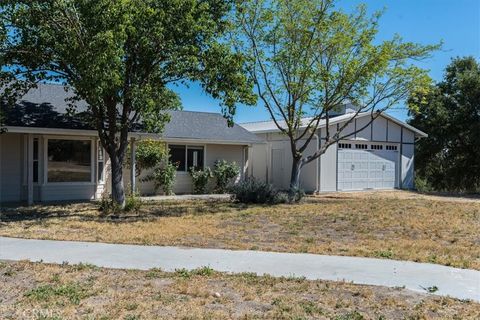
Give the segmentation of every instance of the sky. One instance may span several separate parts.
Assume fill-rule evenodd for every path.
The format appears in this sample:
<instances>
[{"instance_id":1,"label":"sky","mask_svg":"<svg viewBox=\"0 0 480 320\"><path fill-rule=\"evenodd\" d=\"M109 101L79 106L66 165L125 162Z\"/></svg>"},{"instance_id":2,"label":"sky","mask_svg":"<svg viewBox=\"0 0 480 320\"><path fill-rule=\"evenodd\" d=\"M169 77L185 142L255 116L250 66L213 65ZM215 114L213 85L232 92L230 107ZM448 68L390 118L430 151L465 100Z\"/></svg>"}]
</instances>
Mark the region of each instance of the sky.
<instances>
[{"instance_id":1,"label":"sky","mask_svg":"<svg viewBox=\"0 0 480 320\"><path fill-rule=\"evenodd\" d=\"M433 54L432 58L417 64L422 67L429 70L430 75L434 81L441 81L445 67L449 64L453 57L462 56L473 56L480 60L480 0L338 0L338 6L348 11L357 5L363 3L367 4L368 10L372 12L385 8L386 10L380 22L378 40L387 40L397 33L406 41L416 42L422 44L435 44L443 40L443 48ZM181 97L184 110L212 112L220 112L221 108L219 103L204 93L199 85L192 84L188 87L179 87L173 88ZM269 120L269 116L262 103L255 106L238 106L234 121L240 123L254 121ZM402 104L387 112L403 121L408 117L406 109Z\"/></svg>"}]
</instances>

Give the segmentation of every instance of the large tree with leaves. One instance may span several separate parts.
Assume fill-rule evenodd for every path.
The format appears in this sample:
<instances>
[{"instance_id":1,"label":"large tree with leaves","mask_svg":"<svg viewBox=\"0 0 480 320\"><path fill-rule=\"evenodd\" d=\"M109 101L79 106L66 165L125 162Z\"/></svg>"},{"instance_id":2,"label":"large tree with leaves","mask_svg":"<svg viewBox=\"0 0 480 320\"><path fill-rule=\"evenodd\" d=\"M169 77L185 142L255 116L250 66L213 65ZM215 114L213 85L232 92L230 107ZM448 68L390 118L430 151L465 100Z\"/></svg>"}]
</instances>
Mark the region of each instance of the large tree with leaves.
<instances>
[{"instance_id":1,"label":"large tree with leaves","mask_svg":"<svg viewBox=\"0 0 480 320\"><path fill-rule=\"evenodd\" d=\"M248 0L239 2L234 18L238 28L232 42L239 52L247 53L246 67L256 86L256 92L281 133L288 137L293 158L290 185L291 192L298 188L301 168L316 159L337 141L348 137L344 130L355 118L345 122L338 131L331 133L329 129L329 119L342 103L349 102L358 107L356 115L362 112L371 112L371 121L384 111L408 97L409 92L427 87L429 79L425 71L413 65L412 61L426 58L437 46L425 46L404 41L398 36L388 41L376 41L380 13L367 15L365 6L359 6L354 13L348 14L336 8L333 0ZM327 130L325 142L314 154L304 154L316 133L321 121L325 121ZM356 128L360 131L365 128Z\"/></svg>"},{"instance_id":2,"label":"large tree with leaves","mask_svg":"<svg viewBox=\"0 0 480 320\"><path fill-rule=\"evenodd\" d=\"M88 102L92 125L97 129L100 140L111 159L113 199L120 205L124 205L124 193L122 167L128 144L128 132L139 126L151 132L159 132L168 117L165 111L179 106L179 99L168 85L185 81L198 81L209 94L223 102L223 111L230 121L237 102L252 103L254 99L249 82L243 72L242 55L231 51L231 47L221 40L228 28L226 17L233 5L227 0L28 0L3 0L0 9L0 54L1 72L0 77L3 97L12 103L21 94L42 81L59 82L74 93L74 98L70 101L74 112L75 102L81 99Z\"/></svg>"},{"instance_id":3,"label":"large tree with leaves","mask_svg":"<svg viewBox=\"0 0 480 320\"><path fill-rule=\"evenodd\" d=\"M435 190L473 192L480 192L480 63L471 57L453 59L450 65L446 68L444 79L433 87L428 93L413 93L408 101L416 108L412 108L410 124L428 133L429 137L419 141L416 145L416 175L425 181L427 185Z\"/></svg>"}]
</instances>

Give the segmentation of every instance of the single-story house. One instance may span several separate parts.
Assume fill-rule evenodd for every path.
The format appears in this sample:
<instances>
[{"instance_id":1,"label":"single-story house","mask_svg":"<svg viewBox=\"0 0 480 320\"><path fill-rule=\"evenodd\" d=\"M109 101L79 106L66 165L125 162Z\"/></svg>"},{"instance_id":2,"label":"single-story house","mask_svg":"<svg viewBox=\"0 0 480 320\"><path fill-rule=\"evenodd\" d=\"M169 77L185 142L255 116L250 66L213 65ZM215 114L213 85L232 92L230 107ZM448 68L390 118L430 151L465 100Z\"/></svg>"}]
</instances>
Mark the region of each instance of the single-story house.
<instances>
[{"instance_id":1,"label":"single-story house","mask_svg":"<svg viewBox=\"0 0 480 320\"><path fill-rule=\"evenodd\" d=\"M64 90L64 86L49 84L40 84L37 89L33 89L23 96L14 108L2 108L5 118L6 133L0 134L0 202L27 202L97 199L110 190L108 156L99 143L97 131L87 125L84 120L86 103L77 103L77 112L72 116L68 111L68 103L64 100L71 95ZM187 169L192 166L202 167L207 166L213 167L215 161L223 159L230 162L236 162L241 168L240 179L247 174L249 157L248 148L255 144L264 143L262 139L238 125L229 128L221 114L203 112L171 111L171 120L165 127L162 135L154 135L141 132L131 132L129 138L134 146L136 141L147 138L159 139L167 143L170 151L172 161L179 163L174 193L192 193L191 179ZM155 193L153 183L141 182L142 175L134 179L134 188L146 195ZM126 187L131 184L132 179L135 175L133 170L124 169L124 183ZM134 148L130 148L133 152L130 156L134 156Z\"/></svg>"},{"instance_id":2,"label":"single-story house","mask_svg":"<svg viewBox=\"0 0 480 320\"><path fill-rule=\"evenodd\" d=\"M348 137L330 146L323 155L316 160L304 166L301 172L301 187L308 192L351 191L356 190L379 189L414 189L414 147L416 140L427 136L427 134L393 117L386 113L382 113L372 120L372 114L368 112L356 114L355 107L350 104L345 104L342 111L329 118L329 132L332 137L347 121L351 121L341 132L341 137ZM292 159L288 138L282 134L273 121L261 121L240 124L246 129L265 141L267 145L254 145L250 166L251 174L256 177L261 177L281 189L289 187ZM326 131L326 120L321 120L319 128L304 154L308 155L312 154L325 143ZM307 124L310 120L306 118L303 123Z\"/></svg>"},{"instance_id":3,"label":"single-story house","mask_svg":"<svg viewBox=\"0 0 480 320\"><path fill-rule=\"evenodd\" d=\"M2 106L7 132L0 135L0 202L29 202L97 199L110 190L108 156L99 143L97 132L88 126L85 102L76 102L77 112L73 115L68 112L68 103L64 100L70 96L61 85L40 84L37 89L33 89L20 99L14 109ZM182 111L171 111L171 121L166 125L162 135L149 134L141 131L131 132L129 136L132 145L130 157L135 158L135 142L145 138L158 139L167 142L172 160L179 163L174 193L192 193L191 177L186 170L193 165L200 167L212 167L216 160L234 161L242 168L238 180L248 176L268 182L283 190L288 187L291 165L291 157L287 138L281 134L272 121L248 123L228 127L221 114L213 113ZM375 189L414 188L414 145L416 140L427 135L423 132L387 114L382 114L363 130L328 148L325 154L302 169L301 186L305 191L310 192ZM124 169L125 186L131 185L143 195L155 194L153 183L142 182L132 169ZM330 119L329 125L331 134L354 115L352 108L345 107L343 111ZM360 113L343 132L352 132L364 127L370 120L370 113ZM326 130L324 120L306 152L311 153L324 143Z\"/></svg>"}]
</instances>

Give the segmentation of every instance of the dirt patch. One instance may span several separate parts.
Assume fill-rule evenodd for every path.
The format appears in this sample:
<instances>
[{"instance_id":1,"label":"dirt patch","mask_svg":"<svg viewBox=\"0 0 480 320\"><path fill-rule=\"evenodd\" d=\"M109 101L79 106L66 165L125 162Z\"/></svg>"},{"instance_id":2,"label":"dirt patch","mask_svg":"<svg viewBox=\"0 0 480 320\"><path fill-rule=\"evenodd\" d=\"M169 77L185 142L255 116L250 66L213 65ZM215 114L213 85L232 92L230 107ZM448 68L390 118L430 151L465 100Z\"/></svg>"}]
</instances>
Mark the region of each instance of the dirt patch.
<instances>
[{"instance_id":1,"label":"dirt patch","mask_svg":"<svg viewBox=\"0 0 480 320\"><path fill-rule=\"evenodd\" d=\"M27 316L38 319L225 319L433 319L477 319L480 314L480 304L412 292L401 288L393 289L382 287L323 281L311 281L295 278L275 278L267 276L258 277L252 274L227 275L204 268L190 272L183 270L173 273L166 273L159 270L141 271L104 269L89 265L56 265L22 262L0 262L0 306L3 319L18 319Z\"/></svg>"}]
</instances>

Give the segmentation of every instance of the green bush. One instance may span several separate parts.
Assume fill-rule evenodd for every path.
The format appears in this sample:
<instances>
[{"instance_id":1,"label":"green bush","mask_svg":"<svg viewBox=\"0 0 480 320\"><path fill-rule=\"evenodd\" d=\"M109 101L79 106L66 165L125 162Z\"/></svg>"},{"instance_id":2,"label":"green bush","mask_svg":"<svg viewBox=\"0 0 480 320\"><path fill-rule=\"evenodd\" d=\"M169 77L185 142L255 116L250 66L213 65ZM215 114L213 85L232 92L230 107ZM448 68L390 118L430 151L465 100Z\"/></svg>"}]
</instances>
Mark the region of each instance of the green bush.
<instances>
[{"instance_id":1,"label":"green bush","mask_svg":"<svg viewBox=\"0 0 480 320\"><path fill-rule=\"evenodd\" d=\"M98 205L101 212L105 215L114 215L118 214L122 212L128 212L132 211L138 213L143 203L138 193L128 194L125 199L125 206L123 210L121 208L112 198L110 194L104 193L101 198Z\"/></svg>"},{"instance_id":2,"label":"green bush","mask_svg":"<svg viewBox=\"0 0 480 320\"><path fill-rule=\"evenodd\" d=\"M430 192L434 191L434 189L431 185L426 179L419 176L415 176L415 189L420 192Z\"/></svg>"},{"instance_id":3,"label":"green bush","mask_svg":"<svg viewBox=\"0 0 480 320\"><path fill-rule=\"evenodd\" d=\"M288 201L288 197L286 193L281 193L277 190L270 184L257 180L254 178L248 178L241 181L230 188L232 195L233 200L241 203L274 204L280 203L284 203Z\"/></svg>"},{"instance_id":4,"label":"green bush","mask_svg":"<svg viewBox=\"0 0 480 320\"><path fill-rule=\"evenodd\" d=\"M214 177L213 176L211 169L208 167L203 170L195 170L195 167L191 167L189 170L192 179L194 191L195 194L203 194L207 193L207 187L209 180Z\"/></svg>"},{"instance_id":5,"label":"green bush","mask_svg":"<svg viewBox=\"0 0 480 320\"><path fill-rule=\"evenodd\" d=\"M224 160L217 160L214 165L213 174L216 180L216 184L215 191L221 193L225 193L228 191L228 187L232 184L234 178L238 176L240 172L240 167L234 162L230 163Z\"/></svg>"},{"instance_id":6,"label":"green bush","mask_svg":"<svg viewBox=\"0 0 480 320\"><path fill-rule=\"evenodd\" d=\"M128 212L132 211L136 213L138 213L140 209L143 204L143 202L140 196L137 192L135 192L128 195L127 194L126 201L124 211Z\"/></svg>"},{"instance_id":7,"label":"green bush","mask_svg":"<svg viewBox=\"0 0 480 320\"><path fill-rule=\"evenodd\" d=\"M143 170L154 168L158 166L168 158L168 149L165 142L160 141L156 140L148 139L146 140L141 140L136 143L136 153L135 160L136 176L139 176ZM128 168L132 167L130 161L131 161L130 157L125 157L125 163ZM131 153L127 150L127 154Z\"/></svg>"},{"instance_id":8,"label":"green bush","mask_svg":"<svg viewBox=\"0 0 480 320\"><path fill-rule=\"evenodd\" d=\"M175 184L176 173L178 165L166 161L163 165L155 167L152 174L141 180L144 181L153 181L154 183L155 190L162 189L166 195L173 195L173 188Z\"/></svg>"}]
</instances>

